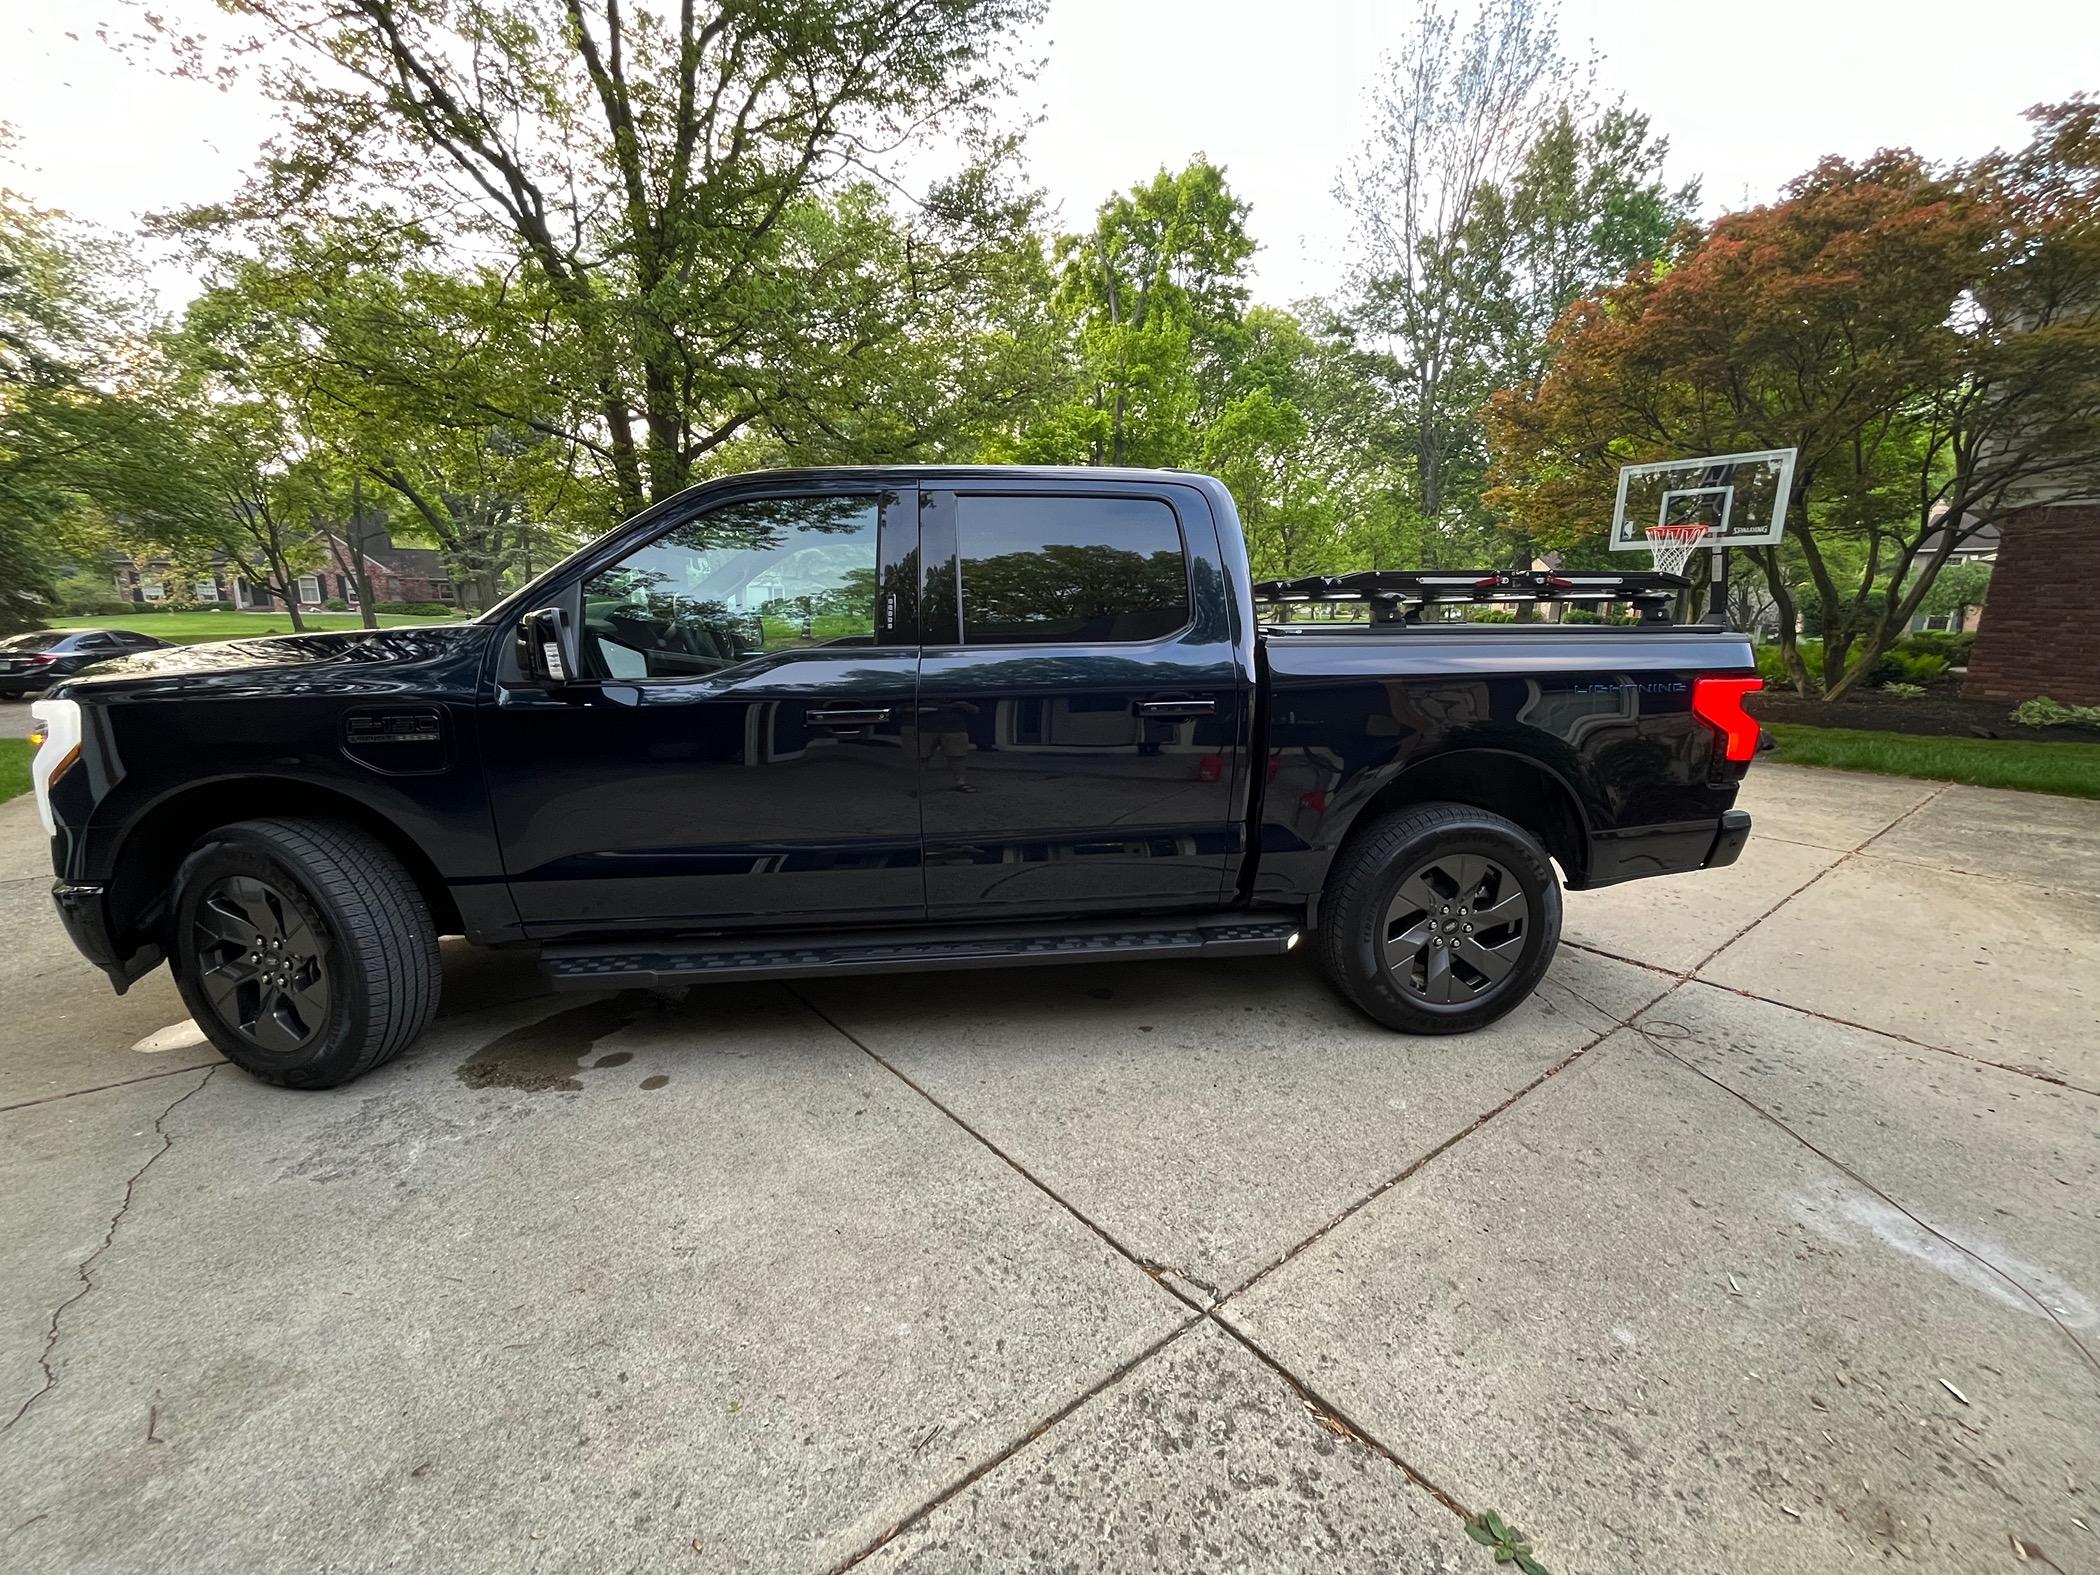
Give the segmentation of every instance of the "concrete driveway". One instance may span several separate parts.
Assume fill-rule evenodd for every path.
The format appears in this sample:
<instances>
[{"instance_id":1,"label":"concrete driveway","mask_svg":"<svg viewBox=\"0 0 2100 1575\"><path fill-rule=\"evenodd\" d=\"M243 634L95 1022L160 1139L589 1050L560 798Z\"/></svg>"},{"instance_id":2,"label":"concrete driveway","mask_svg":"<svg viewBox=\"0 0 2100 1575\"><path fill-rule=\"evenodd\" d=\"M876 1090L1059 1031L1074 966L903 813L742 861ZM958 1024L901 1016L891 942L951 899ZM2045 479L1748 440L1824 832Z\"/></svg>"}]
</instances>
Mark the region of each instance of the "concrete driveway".
<instances>
[{"instance_id":1,"label":"concrete driveway","mask_svg":"<svg viewBox=\"0 0 2100 1575\"><path fill-rule=\"evenodd\" d=\"M0 1564L13 1571L277 1570L1152 1569L1491 1571L1460 1516L1496 1508L1554 1571L1834 1569L1894 1556L1927 1570L2100 1567L2100 805L1759 765L1746 797L1759 829L1735 870L1570 897L1567 947L1538 997L1494 1029L1461 1041L1407 1040L1366 1026L1298 962L1082 968L552 1000L509 959L450 956L446 1016L418 1051L343 1091L298 1096L257 1085L195 1047L131 1048L184 1015L163 975L114 1000L58 936L29 803L0 806L0 1428Z\"/></svg>"}]
</instances>

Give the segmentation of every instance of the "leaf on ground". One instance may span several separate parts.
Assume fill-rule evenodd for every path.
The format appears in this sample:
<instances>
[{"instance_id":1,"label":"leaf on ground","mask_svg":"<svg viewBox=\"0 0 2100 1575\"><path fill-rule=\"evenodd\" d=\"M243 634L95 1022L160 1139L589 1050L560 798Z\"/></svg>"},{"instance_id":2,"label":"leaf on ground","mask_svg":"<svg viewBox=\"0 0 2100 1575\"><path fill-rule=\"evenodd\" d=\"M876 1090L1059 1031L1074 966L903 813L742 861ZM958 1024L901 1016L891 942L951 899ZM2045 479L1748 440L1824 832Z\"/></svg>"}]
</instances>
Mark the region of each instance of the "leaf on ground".
<instances>
[{"instance_id":1,"label":"leaf on ground","mask_svg":"<svg viewBox=\"0 0 2100 1575\"><path fill-rule=\"evenodd\" d=\"M1970 1404L1967 1396L1951 1382L1942 1377L1937 1380L1944 1389L1958 1401L1965 1406Z\"/></svg>"}]
</instances>

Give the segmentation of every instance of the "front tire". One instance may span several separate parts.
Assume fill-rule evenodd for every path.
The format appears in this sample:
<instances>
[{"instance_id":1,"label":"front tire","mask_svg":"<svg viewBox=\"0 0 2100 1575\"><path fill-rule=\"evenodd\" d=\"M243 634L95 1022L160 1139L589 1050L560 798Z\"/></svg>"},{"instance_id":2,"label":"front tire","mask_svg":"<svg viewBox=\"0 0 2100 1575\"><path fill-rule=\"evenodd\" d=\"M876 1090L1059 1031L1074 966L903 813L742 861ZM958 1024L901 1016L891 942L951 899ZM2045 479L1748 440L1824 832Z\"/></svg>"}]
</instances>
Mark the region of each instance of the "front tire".
<instances>
[{"instance_id":1,"label":"front tire","mask_svg":"<svg viewBox=\"0 0 2100 1575\"><path fill-rule=\"evenodd\" d=\"M1561 889L1547 853L1525 830L1501 816L1457 803L1429 803L1407 807L1382 818L1350 839L1330 875L1320 925L1321 958L1332 981L1353 1003L1387 1027L1424 1035L1461 1033L1482 1027L1511 1011L1534 991L1557 949L1562 917Z\"/></svg>"},{"instance_id":2,"label":"front tire","mask_svg":"<svg viewBox=\"0 0 2100 1575\"><path fill-rule=\"evenodd\" d=\"M265 1082L315 1090L345 1083L398 1054L418 1037L436 1012L441 976L436 930L415 880L387 848L364 831L341 822L267 819L234 823L207 834L185 859L175 879L170 954L179 991L199 1027L225 1057Z\"/></svg>"}]
</instances>

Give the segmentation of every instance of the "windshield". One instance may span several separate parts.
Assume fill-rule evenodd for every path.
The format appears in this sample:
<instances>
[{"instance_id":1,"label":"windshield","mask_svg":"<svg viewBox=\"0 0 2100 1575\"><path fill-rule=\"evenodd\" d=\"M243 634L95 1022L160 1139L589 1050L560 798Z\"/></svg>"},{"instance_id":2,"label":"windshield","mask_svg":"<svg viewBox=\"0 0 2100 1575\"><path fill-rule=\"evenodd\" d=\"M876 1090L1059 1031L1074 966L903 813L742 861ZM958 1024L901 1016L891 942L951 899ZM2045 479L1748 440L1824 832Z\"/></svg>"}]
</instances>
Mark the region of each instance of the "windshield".
<instances>
[{"instance_id":1,"label":"windshield","mask_svg":"<svg viewBox=\"0 0 2100 1575\"><path fill-rule=\"evenodd\" d=\"M0 651L20 652L47 650L61 643L67 637L63 631L33 631L0 641Z\"/></svg>"}]
</instances>

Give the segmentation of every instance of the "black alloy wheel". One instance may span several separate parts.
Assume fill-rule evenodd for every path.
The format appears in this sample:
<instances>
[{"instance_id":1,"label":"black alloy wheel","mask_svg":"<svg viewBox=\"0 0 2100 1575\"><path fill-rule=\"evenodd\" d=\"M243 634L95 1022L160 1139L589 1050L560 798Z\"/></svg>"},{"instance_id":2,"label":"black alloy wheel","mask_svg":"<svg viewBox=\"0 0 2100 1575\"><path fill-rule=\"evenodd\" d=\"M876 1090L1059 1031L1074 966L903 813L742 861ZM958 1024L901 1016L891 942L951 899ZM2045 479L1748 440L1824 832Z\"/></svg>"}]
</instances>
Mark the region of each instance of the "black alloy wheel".
<instances>
[{"instance_id":1,"label":"black alloy wheel","mask_svg":"<svg viewBox=\"0 0 2100 1575\"><path fill-rule=\"evenodd\" d=\"M1401 880L1386 911L1380 950L1383 963L1403 988L1430 1005L1448 1007L1481 1002L1507 985L1525 951L1532 906L1515 874L1495 860L1473 852L1434 857Z\"/></svg>"},{"instance_id":2,"label":"black alloy wheel","mask_svg":"<svg viewBox=\"0 0 2100 1575\"><path fill-rule=\"evenodd\" d=\"M199 984L213 1011L228 1028L261 1051L286 1055L309 1045L328 1023L331 1000L326 941L289 894L253 875L233 875L210 884L196 908L193 921Z\"/></svg>"},{"instance_id":3,"label":"black alloy wheel","mask_svg":"<svg viewBox=\"0 0 2100 1575\"><path fill-rule=\"evenodd\" d=\"M1352 1002L1382 1024L1411 1034L1462 1034L1489 1024L1521 1005L1541 981L1557 947L1562 915L1561 894L1552 859L1534 834L1503 816L1470 805L1438 800L1401 807L1356 830L1333 861L1318 917L1317 950L1331 979Z\"/></svg>"}]
</instances>

